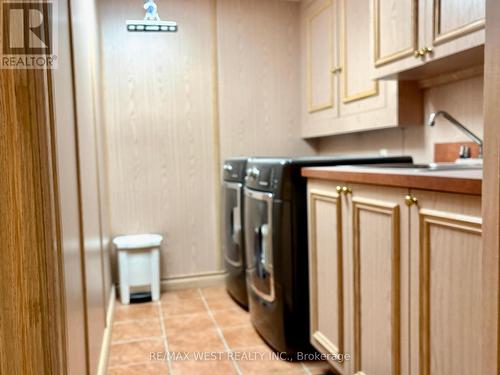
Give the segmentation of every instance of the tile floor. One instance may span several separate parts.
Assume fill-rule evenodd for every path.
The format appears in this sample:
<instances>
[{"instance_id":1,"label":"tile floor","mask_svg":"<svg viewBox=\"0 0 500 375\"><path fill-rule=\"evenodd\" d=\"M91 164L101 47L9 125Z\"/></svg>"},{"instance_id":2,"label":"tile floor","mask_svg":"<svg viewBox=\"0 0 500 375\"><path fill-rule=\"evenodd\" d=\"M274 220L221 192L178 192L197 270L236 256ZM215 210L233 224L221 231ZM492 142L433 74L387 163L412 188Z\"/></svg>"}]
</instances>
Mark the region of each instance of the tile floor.
<instances>
[{"instance_id":1,"label":"tile floor","mask_svg":"<svg viewBox=\"0 0 500 375\"><path fill-rule=\"evenodd\" d=\"M238 306L228 295L223 286L177 291L163 294L160 302L124 306L117 301L109 356L108 375L160 374L179 375L216 374L257 374L261 375L274 374L330 374L328 364L321 362L293 363L272 358L272 352L254 330L250 322L249 314ZM206 352L216 352L217 359L194 360L193 355L201 355ZM164 358L167 352L176 354L175 358ZM184 353L191 353L189 358L183 358Z\"/></svg>"}]
</instances>

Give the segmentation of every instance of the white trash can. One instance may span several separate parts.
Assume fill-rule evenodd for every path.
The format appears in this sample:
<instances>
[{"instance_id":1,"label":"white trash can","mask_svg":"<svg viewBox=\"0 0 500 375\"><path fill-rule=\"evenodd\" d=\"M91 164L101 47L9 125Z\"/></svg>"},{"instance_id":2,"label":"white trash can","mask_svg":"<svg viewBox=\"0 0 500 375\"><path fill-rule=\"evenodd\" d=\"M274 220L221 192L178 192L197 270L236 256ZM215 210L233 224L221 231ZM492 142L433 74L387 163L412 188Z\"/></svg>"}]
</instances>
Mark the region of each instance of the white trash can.
<instances>
[{"instance_id":1,"label":"white trash can","mask_svg":"<svg viewBox=\"0 0 500 375\"><path fill-rule=\"evenodd\" d=\"M121 304L130 304L130 287L142 287L149 286L151 291L152 301L158 301L160 297L160 279L159 252L160 246L163 240L163 236L156 234L144 234L140 235L119 236L112 240L118 252L120 294Z\"/></svg>"}]
</instances>

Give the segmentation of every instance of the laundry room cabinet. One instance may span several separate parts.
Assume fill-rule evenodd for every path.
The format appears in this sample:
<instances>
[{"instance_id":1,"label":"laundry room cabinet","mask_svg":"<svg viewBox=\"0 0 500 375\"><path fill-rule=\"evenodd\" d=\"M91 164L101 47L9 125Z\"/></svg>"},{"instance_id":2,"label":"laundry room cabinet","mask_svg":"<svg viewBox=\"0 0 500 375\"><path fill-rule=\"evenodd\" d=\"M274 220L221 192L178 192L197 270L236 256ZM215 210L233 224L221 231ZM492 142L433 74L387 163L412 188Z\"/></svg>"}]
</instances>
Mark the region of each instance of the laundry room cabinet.
<instances>
[{"instance_id":1,"label":"laundry room cabinet","mask_svg":"<svg viewBox=\"0 0 500 375\"><path fill-rule=\"evenodd\" d=\"M371 14L373 25L374 61L375 65L374 78L393 78L402 72L407 71L438 60L445 57L450 57L446 62L448 70L452 68L455 64L457 69L464 65L472 65L475 58L479 64L483 52L459 54L484 45L485 37L484 29L485 21L485 0L372 0L373 6Z\"/></svg>"},{"instance_id":2,"label":"laundry room cabinet","mask_svg":"<svg viewBox=\"0 0 500 375\"><path fill-rule=\"evenodd\" d=\"M422 124L420 91L414 82L380 81L373 80L373 22L371 16L371 2L366 0L315 0L301 3L301 43L302 67L301 71L302 93L302 135L306 138L400 126Z\"/></svg>"},{"instance_id":3,"label":"laundry room cabinet","mask_svg":"<svg viewBox=\"0 0 500 375\"><path fill-rule=\"evenodd\" d=\"M311 179L308 184L311 342L320 352L333 356L339 353L348 354L352 357L342 362L331 360L331 365L342 375L400 375L409 373L423 375L466 375L479 372L480 364L470 359L480 357L481 343L481 265L482 261L481 240L481 205L479 196L435 192Z\"/></svg>"}]
</instances>

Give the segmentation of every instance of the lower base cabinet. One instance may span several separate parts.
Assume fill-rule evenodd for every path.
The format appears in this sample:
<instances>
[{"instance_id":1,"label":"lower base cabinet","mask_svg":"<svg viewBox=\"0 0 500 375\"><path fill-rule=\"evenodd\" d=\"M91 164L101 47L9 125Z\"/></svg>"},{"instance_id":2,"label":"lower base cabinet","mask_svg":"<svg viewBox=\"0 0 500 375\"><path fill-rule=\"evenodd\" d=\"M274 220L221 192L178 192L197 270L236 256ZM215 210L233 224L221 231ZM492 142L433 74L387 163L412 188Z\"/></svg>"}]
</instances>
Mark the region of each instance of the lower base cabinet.
<instances>
[{"instance_id":1,"label":"lower base cabinet","mask_svg":"<svg viewBox=\"0 0 500 375\"><path fill-rule=\"evenodd\" d=\"M321 352L330 356L330 363L342 375L467 375L480 373L480 364L473 358L480 358L481 342L481 208L480 197L365 185L351 185L344 183L310 179L308 186L310 257L311 319L311 342Z\"/></svg>"}]
</instances>

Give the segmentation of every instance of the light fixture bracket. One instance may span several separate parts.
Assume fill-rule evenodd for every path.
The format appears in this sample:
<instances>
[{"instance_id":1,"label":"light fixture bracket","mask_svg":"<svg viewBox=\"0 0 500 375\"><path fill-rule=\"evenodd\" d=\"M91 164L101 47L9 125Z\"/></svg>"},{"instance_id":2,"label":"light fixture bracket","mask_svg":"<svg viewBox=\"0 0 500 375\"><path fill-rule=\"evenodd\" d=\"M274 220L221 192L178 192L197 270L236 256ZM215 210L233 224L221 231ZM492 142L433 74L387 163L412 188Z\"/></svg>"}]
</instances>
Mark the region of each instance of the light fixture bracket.
<instances>
[{"instance_id":1,"label":"light fixture bracket","mask_svg":"<svg viewBox=\"0 0 500 375\"><path fill-rule=\"evenodd\" d=\"M127 20L126 22L127 30L131 32L177 32L178 28L177 23L172 21L164 21L142 20Z\"/></svg>"},{"instance_id":2,"label":"light fixture bracket","mask_svg":"<svg viewBox=\"0 0 500 375\"><path fill-rule=\"evenodd\" d=\"M159 16L158 11L157 5L154 0L144 0L144 8L146 12L145 16L143 20L127 20L126 22L127 30L131 32L178 32L178 26L176 22L172 21L162 21Z\"/></svg>"}]
</instances>

